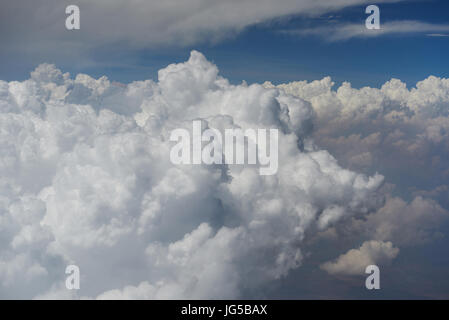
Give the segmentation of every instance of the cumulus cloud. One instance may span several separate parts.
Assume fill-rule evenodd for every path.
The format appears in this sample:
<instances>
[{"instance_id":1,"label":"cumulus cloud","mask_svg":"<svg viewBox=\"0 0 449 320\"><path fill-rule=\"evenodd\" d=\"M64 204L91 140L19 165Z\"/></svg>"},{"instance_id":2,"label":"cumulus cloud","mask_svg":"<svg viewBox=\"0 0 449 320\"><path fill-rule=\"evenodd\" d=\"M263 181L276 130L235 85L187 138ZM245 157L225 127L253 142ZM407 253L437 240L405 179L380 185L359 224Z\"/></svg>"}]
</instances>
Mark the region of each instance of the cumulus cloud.
<instances>
[{"instance_id":1,"label":"cumulus cloud","mask_svg":"<svg viewBox=\"0 0 449 320\"><path fill-rule=\"evenodd\" d=\"M95 79L82 73L72 77L49 64L38 65L27 81L0 81L0 259L0 296L26 298L239 298L247 288L254 289L286 276L306 260L308 239L326 232L341 236L356 234L369 241L326 266L330 270L339 270L340 266L356 260L352 273L367 262L383 263L397 256L396 245L420 244L439 236L439 227L449 215L436 198L447 191L444 174L434 181L434 175L448 166L441 150L447 150L447 106L449 87L447 79L429 77L410 90L399 80L390 80L381 89L369 88L355 89L347 82L335 91L330 77L312 83L301 81L276 87L268 83L231 85L201 53L193 51L186 62L170 65L158 72L158 80L138 81L125 85L110 82L105 76ZM239 165L175 165L170 162L170 132L178 127L191 130L192 120L201 120L204 128L275 128L279 130L279 170L275 176L260 176L257 166ZM81 291L68 293L65 287L65 266L77 264L81 271ZM385 173L388 181L413 194L415 199L409 202L392 195L392 188L382 185L384 177L376 172ZM431 177L427 183L415 184L391 174L397 171L411 177L421 174ZM422 163L431 164L418 170Z\"/></svg>"},{"instance_id":2,"label":"cumulus cloud","mask_svg":"<svg viewBox=\"0 0 449 320\"><path fill-rule=\"evenodd\" d=\"M334 83L330 77L310 82L298 81L275 86L268 82L263 85L268 88L279 88L310 103L314 111L314 129L311 135L317 145L330 151L342 166L369 174L380 172L385 175L386 183L382 192L386 195L377 209L365 215L353 216L350 223L341 223L345 219L339 219L338 223L328 226L327 222L332 221L327 214L321 214L318 225L323 230L318 233L321 238L342 239L349 241L358 241L368 239L380 242L388 241L400 247L423 245L433 240L443 238L441 228L448 224L449 213L447 203L449 179L449 143L449 121L449 79L430 76L409 88L399 79L392 79L379 88L366 87L359 89L352 88L351 83L345 82L338 88L334 88ZM337 206L329 209L335 217L343 214L344 210ZM326 264L327 271L331 269L334 264Z\"/></svg>"},{"instance_id":3,"label":"cumulus cloud","mask_svg":"<svg viewBox=\"0 0 449 320\"><path fill-rule=\"evenodd\" d=\"M351 249L346 253L341 255L334 261L324 263L320 267L331 275L363 275L367 266L370 265L382 265L388 263L398 255L400 249L393 247L392 242L372 241L366 241L361 245L359 249Z\"/></svg>"},{"instance_id":4,"label":"cumulus cloud","mask_svg":"<svg viewBox=\"0 0 449 320\"><path fill-rule=\"evenodd\" d=\"M413 191L433 189L441 185L447 185L449 176L447 170L449 162L447 155L449 151L448 137L449 127L448 117L449 95L449 79L430 76L425 80L418 82L414 88L407 88L405 83L397 79L392 79L384 84L380 89L367 87L359 89L352 88L350 83L344 82L339 88L333 89L334 84L330 77L310 82L300 81L279 85L281 89L310 103L316 115L315 128L312 134L315 142L320 146L331 151L344 166L366 172L378 171L386 174L389 182L400 186L402 190L413 187ZM272 87L271 83L266 83L265 87Z\"/></svg>"},{"instance_id":5,"label":"cumulus cloud","mask_svg":"<svg viewBox=\"0 0 449 320\"><path fill-rule=\"evenodd\" d=\"M331 227L342 221L374 211L379 207L378 190L384 180L380 174L365 175L341 167L329 152L316 146L312 140L314 113L311 103L277 88L270 88L257 84L233 85L219 75L218 68L194 50L187 62L170 65L158 72L158 81L139 81L124 85L113 84L105 77L95 79L83 73L73 77L48 64L39 65L27 81L0 82L0 147L1 153L0 174L0 297L40 298L240 298L243 288L254 288L282 277L301 265L304 258L302 245L308 234ZM192 119L204 122L203 128L275 128L279 130L279 169L277 175L260 177L257 166L231 165L173 165L170 161L170 131L176 128L191 129ZM81 272L81 291L74 294L64 292L65 268L69 264L79 265Z\"/></svg>"}]
</instances>

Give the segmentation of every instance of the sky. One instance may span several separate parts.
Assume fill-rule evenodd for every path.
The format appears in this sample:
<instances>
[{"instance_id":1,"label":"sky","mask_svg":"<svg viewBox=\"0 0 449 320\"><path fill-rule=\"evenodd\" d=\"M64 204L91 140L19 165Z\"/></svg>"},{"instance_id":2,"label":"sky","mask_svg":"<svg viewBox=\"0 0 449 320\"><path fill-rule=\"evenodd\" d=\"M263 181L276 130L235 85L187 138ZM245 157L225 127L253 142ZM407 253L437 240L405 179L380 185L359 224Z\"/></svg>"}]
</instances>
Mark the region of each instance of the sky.
<instances>
[{"instance_id":1,"label":"sky","mask_svg":"<svg viewBox=\"0 0 449 320\"><path fill-rule=\"evenodd\" d=\"M449 299L449 35L449 5L448 1L280 0L91 1L21 0L0 4L0 258L0 298L41 299L397 299ZM192 120L201 120L205 128L277 129L279 133L279 167L276 175L260 176L257 165L186 165L171 162L171 132L176 129L192 130ZM381 290L365 289L365 266L377 264L381 271ZM65 7L71 3L80 6L80 30L65 29ZM365 29L366 7L374 3L380 8L380 30ZM80 267L81 290L69 290L65 285L67 264Z\"/></svg>"},{"instance_id":2,"label":"sky","mask_svg":"<svg viewBox=\"0 0 449 320\"><path fill-rule=\"evenodd\" d=\"M368 15L364 13L366 6L362 5L324 14L318 17L294 17L283 18L249 27L240 34L229 40L213 45L204 45L176 51L171 60L183 59L188 53L188 49L198 49L223 68L223 75L235 82L239 82L243 79L250 83L256 82L260 83L269 79L275 83L283 83L298 80L315 80L329 75L338 83L349 80L355 87L372 86L378 87L392 78L400 78L411 86L431 74L442 77L448 77L449 67L446 55L449 50L448 37L431 37L429 32L413 32L376 38L349 39L345 41L329 42L315 36L300 37L282 34L281 31L309 26L332 26L336 23L356 23L363 24ZM447 24L449 20L449 4L445 1L413 1L380 5L382 22L401 20L414 20L437 24ZM142 55L142 65L152 65L152 54L150 49Z\"/></svg>"},{"instance_id":3,"label":"sky","mask_svg":"<svg viewBox=\"0 0 449 320\"><path fill-rule=\"evenodd\" d=\"M44 28L36 28L33 24L38 22L22 21L23 25L19 29L14 21L2 23L3 42L2 56L9 61L1 66L0 73L3 79L26 79L30 69L42 62L54 63L70 72L84 72L98 77L104 75L115 81L127 83L134 80L155 79L159 69L173 62L185 60L193 49L203 52L212 61L221 67L224 76L237 83L243 80L251 83L269 80L275 83L283 83L298 80L315 80L329 75L338 83L349 80L355 87L370 86L379 86L392 78L400 78L410 86L430 75L447 77L449 68L445 53L449 50L448 31L449 4L445 1L430 0L426 1L396 1L379 4L382 24L398 21L416 21L441 27L433 31L418 27L405 32L376 37L366 37L329 41L328 36L286 34L284 31L324 27L336 30L338 25L354 23L363 26L366 16L365 7L372 2L354 1L355 5L309 13L286 14L279 16L273 13L269 19L261 19L259 23L238 23L238 30L233 30L232 20L223 23L225 30L217 36L193 29L189 35L194 39L192 44L169 39L176 35L169 35L165 41L143 39L136 46L118 45L114 42L115 28L108 35L113 39L100 39L98 45L92 45L84 34L93 32L88 29L97 15L109 15L109 10L81 8L82 19L89 25L75 33L60 28L59 34L65 41L50 41ZM58 23L63 25L64 15L56 17L56 9L46 12L31 4L28 9L35 17L49 25ZM71 53L80 50L73 42L85 43L86 47L81 56L74 58ZM124 42L133 40L135 30L130 27L131 31L125 38L121 33L117 38ZM13 41L6 35L19 31L23 38ZM50 53L44 48L39 47L49 40L52 49ZM158 21L153 32L157 33L164 25ZM10 42L14 42L18 47L7 51ZM119 19L119 14L115 13L112 17ZM153 16L149 12L148 21ZM105 17L98 17L99 22ZM136 38L143 37L137 33ZM7 15L8 10L2 12Z\"/></svg>"}]
</instances>

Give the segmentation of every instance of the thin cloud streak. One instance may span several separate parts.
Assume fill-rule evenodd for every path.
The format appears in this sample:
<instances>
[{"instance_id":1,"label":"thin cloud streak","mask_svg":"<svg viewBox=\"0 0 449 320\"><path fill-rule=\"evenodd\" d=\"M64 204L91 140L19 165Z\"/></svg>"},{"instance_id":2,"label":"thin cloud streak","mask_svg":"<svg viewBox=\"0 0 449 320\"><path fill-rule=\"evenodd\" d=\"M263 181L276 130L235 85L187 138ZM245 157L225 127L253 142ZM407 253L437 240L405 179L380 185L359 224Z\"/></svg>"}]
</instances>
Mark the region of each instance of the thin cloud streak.
<instances>
[{"instance_id":1,"label":"thin cloud streak","mask_svg":"<svg viewBox=\"0 0 449 320\"><path fill-rule=\"evenodd\" d=\"M353 23L348 24L328 25L330 26L303 29L287 30L282 31L282 33L297 36L317 36L331 42L344 41L355 38L364 38L377 37L385 35L404 34L429 33L427 36L448 36L442 33L445 32L449 32L449 24L434 24L412 20L406 20L402 21L397 21L381 23L381 29L367 29L364 24L360 23L355 24Z\"/></svg>"}]
</instances>

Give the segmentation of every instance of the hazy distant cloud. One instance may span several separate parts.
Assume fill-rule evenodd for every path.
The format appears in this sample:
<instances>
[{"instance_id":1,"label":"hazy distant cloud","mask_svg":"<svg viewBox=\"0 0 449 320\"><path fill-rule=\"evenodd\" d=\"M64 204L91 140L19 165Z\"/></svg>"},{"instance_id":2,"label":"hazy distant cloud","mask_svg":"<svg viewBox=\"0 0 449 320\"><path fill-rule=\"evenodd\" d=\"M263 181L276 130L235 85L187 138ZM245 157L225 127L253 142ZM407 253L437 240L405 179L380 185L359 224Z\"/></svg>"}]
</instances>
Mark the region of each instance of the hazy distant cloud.
<instances>
[{"instance_id":1,"label":"hazy distant cloud","mask_svg":"<svg viewBox=\"0 0 449 320\"><path fill-rule=\"evenodd\" d=\"M362 227L367 234L373 239L385 241L391 241L400 246L410 246L425 243L442 235L437 228L449 219L449 212L441 207L436 201L418 196L408 203L399 198L388 198L385 205L376 212L367 216L366 221L362 222L356 220L355 223L359 228Z\"/></svg>"},{"instance_id":2,"label":"hazy distant cloud","mask_svg":"<svg viewBox=\"0 0 449 320\"><path fill-rule=\"evenodd\" d=\"M321 214L318 226L326 229L318 234L324 238L341 239L348 241L356 241L361 238L382 242L390 242L399 248L426 244L433 240L442 239L449 220L449 212L447 208L447 200L449 180L449 104L449 79L430 76L409 89L405 83L397 79L392 79L378 88L365 87L360 89L353 88L347 81L335 88L330 77L312 81L298 81L275 86L288 93L301 98L310 103L315 113L313 136L314 142L332 153L340 163L349 168L367 173L380 172L385 175L386 184L383 191L386 196L381 202L376 210L360 216L353 216L350 223L345 223L345 212L337 207L325 211ZM347 260L343 258L342 263L326 263L327 270L335 270ZM341 217L337 223L329 224L333 217ZM405 195L409 200L403 199L393 194ZM269 88L274 86L268 82L263 85Z\"/></svg>"},{"instance_id":3,"label":"hazy distant cloud","mask_svg":"<svg viewBox=\"0 0 449 320\"><path fill-rule=\"evenodd\" d=\"M365 241L359 249L351 249L346 253L341 255L334 261L327 262L321 265L321 268L330 274L335 275L363 275L367 266L370 265L383 265L388 263L398 255L399 249L394 247L391 242L373 241Z\"/></svg>"},{"instance_id":4,"label":"hazy distant cloud","mask_svg":"<svg viewBox=\"0 0 449 320\"><path fill-rule=\"evenodd\" d=\"M412 88L407 88L405 83L397 79L392 79L379 88L366 87L359 89L354 88L347 82L336 88L330 77L310 82L298 81L276 86L289 93L305 100L311 104L316 115L313 137L317 144L331 151L342 164L355 170L361 170L365 172L388 172L387 181L396 185L403 192L412 187L414 192L433 189L449 183L449 160L447 156L449 150L449 79L431 76L419 82Z\"/></svg>"},{"instance_id":5,"label":"hazy distant cloud","mask_svg":"<svg viewBox=\"0 0 449 320\"><path fill-rule=\"evenodd\" d=\"M333 24L326 26L320 26L313 28L309 28L284 31L282 32L288 34L295 36L318 36L330 41L342 41L354 38L364 38L377 37L385 35L398 34L410 34L423 33L429 36L445 36L444 32L449 32L449 24L433 24L419 21L405 20L403 21L381 22L380 29L367 29L364 23Z\"/></svg>"}]
</instances>

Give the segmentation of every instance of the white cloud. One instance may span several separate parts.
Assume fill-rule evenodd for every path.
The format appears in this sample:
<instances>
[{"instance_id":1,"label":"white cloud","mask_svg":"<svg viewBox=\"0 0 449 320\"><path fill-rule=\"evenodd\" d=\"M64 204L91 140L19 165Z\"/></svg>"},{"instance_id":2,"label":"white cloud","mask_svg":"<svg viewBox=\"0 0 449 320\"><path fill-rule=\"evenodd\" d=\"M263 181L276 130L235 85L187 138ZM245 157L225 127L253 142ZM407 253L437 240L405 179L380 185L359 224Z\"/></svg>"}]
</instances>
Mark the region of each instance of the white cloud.
<instances>
[{"instance_id":1,"label":"white cloud","mask_svg":"<svg viewBox=\"0 0 449 320\"><path fill-rule=\"evenodd\" d=\"M391 242L374 241L367 241L363 243L359 249L351 249L346 253L341 255L334 261L324 263L320 267L331 275L363 275L367 266L370 265L380 265L387 264L397 256L399 252L399 249L394 247Z\"/></svg>"},{"instance_id":2,"label":"white cloud","mask_svg":"<svg viewBox=\"0 0 449 320\"><path fill-rule=\"evenodd\" d=\"M400 247L423 245L433 240L442 238L442 232L449 219L447 208L447 187L449 183L449 143L449 79L430 76L411 88L407 88L406 84L397 79L392 79L384 84L380 89L367 87L356 89L346 82L336 89L330 77L310 82L300 81L280 85L276 87L310 103L315 115L312 137L317 145L330 151L342 166L367 173L380 172L385 175L387 184L382 192L387 196L379 202L379 208L367 214L351 217L351 223L346 223L344 210L337 206L322 213L319 219L319 225L324 230L318 233L321 239L332 237L349 241L356 241L361 238L379 241L389 241ZM273 88L273 84L266 82L264 86ZM412 199L408 201L401 199L398 195ZM337 217L339 222L327 224Z\"/></svg>"},{"instance_id":3,"label":"white cloud","mask_svg":"<svg viewBox=\"0 0 449 320\"><path fill-rule=\"evenodd\" d=\"M444 36L444 32L449 32L449 24L434 24L420 21L410 20L403 20L401 21L395 21L381 22L380 29L367 29L364 23L346 23L334 24L327 26L321 26L313 28L308 28L284 31L283 32L287 34L301 36L318 36L330 41L342 41L354 38L369 38L382 36L392 34L412 34L421 33L430 36Z\"/></svg>"},{"instance_id":4,"label":"white cloud","mask_svg":"<svg viewBox=\"0 0 449 320\"><path fill-rule=\"evenodd\" d=\"M77 75L74 79L48 64L40 65L31 75L31 79L21 82L0 82L0 151L0 195L0 292L2 297L37 298L111 297L128 298L236 298L242 294L242 288L254 288L284 276L302 264L302 240L319 227L323 229L351 216L373 211L378 207L376 192L383 180L382 175L367 176L342 168L328 151L318 149L311 140L313 113L310 103L274 88L268 89L260 85L233 85L217 74L219 69L194 50L187 62L171 65L159 71L159 81L138 81L125 86L114 85L105 77L94 79L87 75ZM190 128L193 119L202 119L205 123L221 130L230 127L279 129L279 170L277 175L261 177L254 166L231 165L211 166L204 165L176 166L171 163L169 136L172 129L180 127ZM67 264L79 265L81 273L81 292L75 296L62 292Z\"/></svg>"},{"instance_id":5,"label":"white cloud","mask_svg":"<svg viewBox=\"0 0 449 320\"><path fill-rule=\"evenodd\" d=\"M79 6L81 14L81 31L72 32L65 29L65 8L67 4L54 0L44 1L37 8L31 0L17 0L2 6L1 25L10 49L20 48L22 41L39 39L39 43L32 47L27 46L28 50L39 52L43 50L57 42L64 54L72 55L93 46L124 43L130 47L145 48L160 45L191 45L199 42L220 40L242 31L245 27L277 18L297 14L321 14L360 4L365 4L365 0L335 0L330 2L323 0L250 0L228 1L212 0L144 1L132 0L125 3L121 1L98 1L78 0L71 3ZM399 0L381 0L377 3L394 2Z\"/></svg>"},{"instance_id":6,"label":"white cloud","mask_svg":"<svg viewBox=\"0 0 449 320\"><path fill-rule=\"evenodd\" d=\"M410 204L379 189L384 179L380 174L360 174L343 166L355 167L364 171L388 171L400 167L407 172L419 172L419 162L432 163L425 175L447 166L440 150L447 150L448 80L430 76L410 90L399 80L390 80L381 89L369 88L355 89L347 82L334 92L330 78L308 83L304 81L275 87L269 84L233 85L219 75L218 68L194 50L187 62L170 65L158 72L158 81L139 81L124 85L113 84L105 77L94 79L87 75L77 75L74 79L49 64L40 65L25 82L0 82L0 246L0 297L40 298L239 298L244 287L253 289L284 276L302 264L307 238L336 227L354 231L373 241L329 264L329 270L337 270L348 261L358 261L351 272L367 262L382 263L396 257L397 249L389 241L400 246L420 243L434 237L448 213L435 201L418 196ZM237 165L206 166L176 166L171 163L169 136L172 129L182 127L189 129L194 118L221 130L232 127L279 129L279 172L273 176L259 176L257 167ZM64 291L65 267L69 264L79 265L81 272L81 292L75 296ZM437 193L417 188L427 198ZM447 184L440 179L434 188Z\"/></svg>"},{"instance_id":7,"label":"white cloud","mask_svg":"<svg viewBox=\"0 0 449 320\"><path fill-rule=\"evenodd\" d=\"M418 82L414 88L407 88L405 83L397 79L392 79L384 84L380 89L367 87L359 89L352 88L351 83L345 82L339 87L334 89L334 84L329 77L310 82L300 81L278 85L281 89L310 103L316 115L313 136L315 142L320 146L330 151L345 166L366 172L376 171L393 174L397 177L389 182L400 185L401 189L412 187L409 179L413 178L415 188L422 190L448 184L449 174L446 172L449 160L445 155L449 152L449 108L449 79L430 76L425 80ZM273 86L266 82L267 87Z\"/></svg>"},{"instance_id":8,"label":"white cloud","mask_svg":"<svg viewBox=\"0 0 449 320\"><path fill-rule=\"evenodd\" d=\"M449 37L449 34L435 33L429 33L431 34L426 34L426 36L433 37Z\"/></svg>"}]
</instances>

